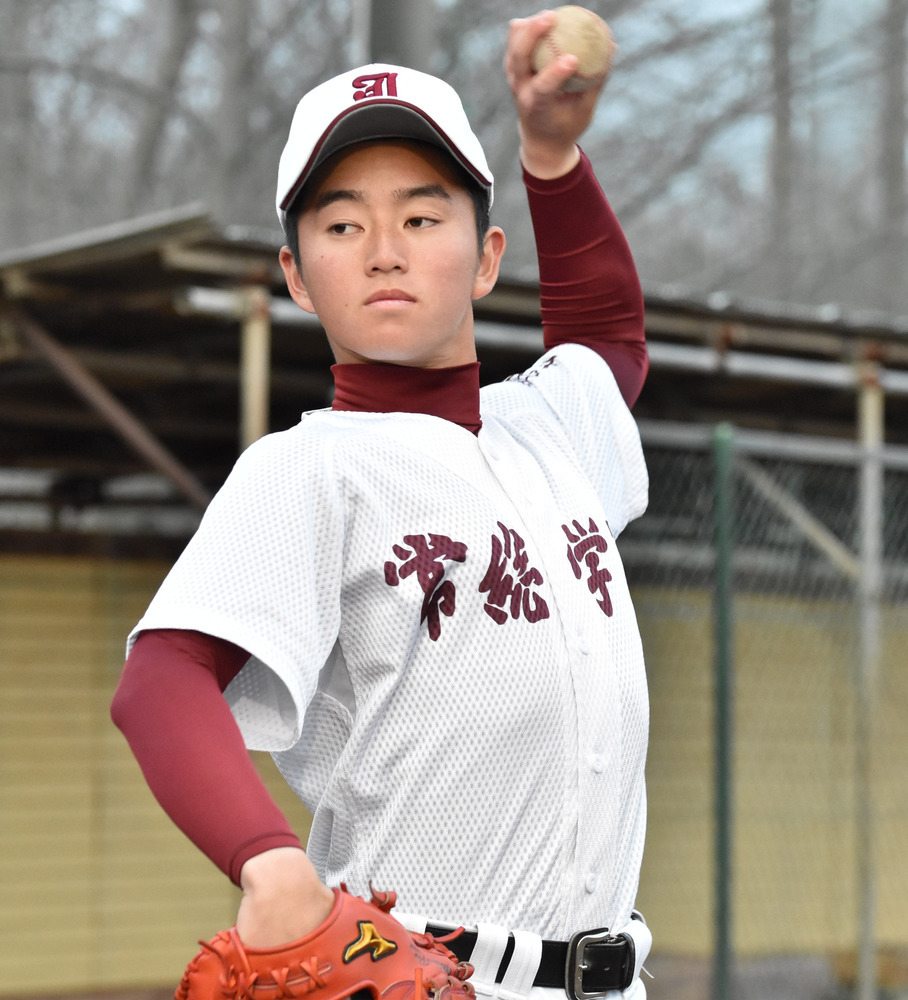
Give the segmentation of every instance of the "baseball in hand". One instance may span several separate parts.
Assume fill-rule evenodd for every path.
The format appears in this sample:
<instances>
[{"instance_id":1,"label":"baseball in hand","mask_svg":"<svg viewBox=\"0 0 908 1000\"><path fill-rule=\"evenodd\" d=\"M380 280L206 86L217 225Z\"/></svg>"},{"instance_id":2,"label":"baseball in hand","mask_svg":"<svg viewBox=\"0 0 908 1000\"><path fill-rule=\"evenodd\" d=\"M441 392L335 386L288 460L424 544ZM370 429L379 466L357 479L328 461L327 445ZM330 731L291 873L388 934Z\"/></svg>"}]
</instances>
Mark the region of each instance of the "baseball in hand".
<instances>
[{"instance_id":1,"label":"baseball in hand","mask_svg":"<svg viewBox=\"0 0 908 1000\"><path fill-rule=\"evenodd\" d=\"M573 54L579 59L578 70L561 86L564 91L582 91L601 84L608 74L616 45L608 25L597 15L588 9L575 5L565 5L554 9L556 22L537 44L532 55L532 68L536 73L562 54Z\"/></svg>"}]
</instances>

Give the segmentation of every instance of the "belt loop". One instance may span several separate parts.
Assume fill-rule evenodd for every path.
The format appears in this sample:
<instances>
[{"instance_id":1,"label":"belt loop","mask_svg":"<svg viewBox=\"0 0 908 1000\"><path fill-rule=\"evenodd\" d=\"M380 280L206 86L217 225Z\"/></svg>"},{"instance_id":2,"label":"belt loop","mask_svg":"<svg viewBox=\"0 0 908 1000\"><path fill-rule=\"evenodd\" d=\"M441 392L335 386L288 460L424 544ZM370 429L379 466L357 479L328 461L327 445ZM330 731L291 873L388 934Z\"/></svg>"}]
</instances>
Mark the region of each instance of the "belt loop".
<instances>
[{"instance_id":1,"label":"belt loop","mask_svg":"<svg viewBox=\"0 0 908 1000\"><path fill-rule=\"evenodd\" d=\"M652 934L641 914L636 910L632 912L631 920L622 928L621 933L633 939L635 964L634 969L634 979L639 978L652 946Z\"/></svg>"},{"instance_id":2,"label":"belt loop","mask_svg":"<svg viewBox=\"0 0 908 1000\"><path fill-rule=\"evenodd\" d=\"M525 1000L533 987L535 977L539 967L542 954L542 940L540 936L529 932L515 929L512 933L514 940L514 950L499 988L499 1000Z\"/></svg>"},{"instance_id":3,"label":"belt loop","mask_svg":"<svg viewBox=\"0 0 908 1000\"><path fill-rule=\"evenodd\" d=\"M469 961L474 968L474 972L470 979L477 996L496 997L497 991L496 976L508 942L508 930L498 925L478 923L477 928L477 940Z\"/></svg>"}]
</instances>

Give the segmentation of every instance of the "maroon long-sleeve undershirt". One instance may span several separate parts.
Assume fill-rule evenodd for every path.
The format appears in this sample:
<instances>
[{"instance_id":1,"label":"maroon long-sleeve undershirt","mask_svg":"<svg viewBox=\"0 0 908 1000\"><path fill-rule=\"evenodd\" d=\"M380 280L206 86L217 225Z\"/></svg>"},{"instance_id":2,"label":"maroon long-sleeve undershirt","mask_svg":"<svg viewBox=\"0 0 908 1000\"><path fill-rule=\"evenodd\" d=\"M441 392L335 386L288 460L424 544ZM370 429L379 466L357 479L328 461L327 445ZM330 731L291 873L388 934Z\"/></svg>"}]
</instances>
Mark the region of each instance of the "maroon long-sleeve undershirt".
<instances>
[{"instance_id":1,"label":"maroon long-sleeve undershirt","mask_svg":"<svg viewBox=\"0 0 908 1000\"><path fill-rule=\"evenodd\" d=\"M125 735L153 793L176 825L238 885L244 861L269 848L302 845L268 792L250 758L222 692L248 659L248 653L223 639L187 630L152 630L139 635L128 658L112 706L112 717ZM629 406L637 399L647 371L642 295L629 247L585 156L566 177L548 182L524 175L540 256L540 296L546 349L568 342L584 343L606 359ZM438 416L449 416L475 432L478 428L478 396L475 416L464 417L462 397L456 414L430 410ZM435 392L426 395L427 404L442 398ZM422 382L413 386L414 394L423 394ZM398 381L393 382L395 395L402 391Z\"/></svg>"},{"instance_id":2,"label":"maroon long-sleeve undershirt","mask_svg":"<svg viewBox=\"0 0 908 1000\"><path fill-rule=\"evenodd\" d=\"M268 849L283 846L302 847L299 839L265 787L245 747L242 736L222 692L250 657L246 652L228 641L198 632L179 630L153 630L141 633L131 650L112 704L112 717L125 735L150 788L171 819L237 885L244 861Z\"/></svg>"},{"instance_id":3,"label":"maroon long-sleeve undershirt","mask_svg":"<svg viewBox=\"0 0 908 1000\"><path fill-rule=\"evenodd\" d=\"M546 350L564 343L581 343L599 353L610 366L627 405L634 406L649 370L645 339L643 295L631 252L616 216L604 196L588 160L584 154L572 172L554 180L540 180L523 171L538 250L541 312Z\"/></svg>"}]
</instances>

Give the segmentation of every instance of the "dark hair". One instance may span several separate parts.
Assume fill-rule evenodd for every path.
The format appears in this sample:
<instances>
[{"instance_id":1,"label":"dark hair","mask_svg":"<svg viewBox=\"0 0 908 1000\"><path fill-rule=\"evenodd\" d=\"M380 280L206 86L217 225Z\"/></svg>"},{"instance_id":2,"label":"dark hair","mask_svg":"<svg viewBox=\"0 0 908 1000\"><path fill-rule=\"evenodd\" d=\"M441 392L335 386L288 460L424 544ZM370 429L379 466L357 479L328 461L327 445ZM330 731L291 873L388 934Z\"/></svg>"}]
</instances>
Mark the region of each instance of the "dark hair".
<instances>
[{"instance_id":1,"label":"dark hair","mask_svg":"<svg viewBox=\"0 0 908 1000\"><path fill-rule=\"evenodd\" d=\"M461 166L452 160L454 169L462 186L470 197L473 205L478 237L478 245L480 256L483 251L485 235L490 226L490 193L488 188L477 181ZM284 232L287 245L291 252L298 270L301 270L298 229L299 218L306 201L303 195L305 185L286 213L284 225Z\"/></svg>"}]
</instances>

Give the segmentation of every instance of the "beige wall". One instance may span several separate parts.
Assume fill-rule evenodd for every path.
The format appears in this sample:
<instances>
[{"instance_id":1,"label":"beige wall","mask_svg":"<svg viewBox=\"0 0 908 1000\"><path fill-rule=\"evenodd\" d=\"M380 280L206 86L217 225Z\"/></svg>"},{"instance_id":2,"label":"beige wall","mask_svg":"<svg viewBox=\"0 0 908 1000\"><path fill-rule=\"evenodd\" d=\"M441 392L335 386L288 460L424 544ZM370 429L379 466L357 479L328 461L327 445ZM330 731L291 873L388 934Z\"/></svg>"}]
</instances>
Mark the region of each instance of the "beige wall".
<instances>
[{"instance_id":1,"label":"beige wall","mask_svg":"<svg viewBox=\"0 0 908 1000\"><path fill-rule=\"evenodd\" d=\"M172 825L151 796L122 737L109 720L109 703L121 669L125 637L168 567L163 565L83 559L0 556L0 856L5 861L0 901L0 995L167 984L175 985L198 940L233 922L238 899L230 884ZM274 783L299 827L306 825L307 816L278 776ZM259 759L270 776L276 774L269 758Z\"/></svg>"},{"instance_id":2,"label":"beige wall","mask_svg":"<svg viewBox=\"0 0 908 1000\"><path fill-rule=\"evenodd\" d=\"M109 721L108 706L120 671L125 636L168 568L165 564L93 559L0 556L0 852L5 869L0 901L0 995L175 984L200 937L211 935L234 919L237 897L225 878L182 837L154 802L121 736ZM747 596L737 604L736 943L741 954L834 950L854 940L853 800L850 696L854 641L849 612L820 603ZM649 588L635 593L648 660L653 710L649 772L650 824L640 898L660 951L702 955L710 951L712 874L711 642L708 595ZM908 672L901 668L908 643L908 608L887 610L878 761L881 938L898 943L908 939L908 725ZM258 758L269 782L301 832L309 820L266 758Z\"/></svg>"},{"instance_id":3,"label":"beige wall","mask_svg":"<svg viewBox=\"0 0 908 1000\"><path fill-rule=\"evenodd\" d=\"M857 638L855 611L846 604L756 595L738 595L735 602L734 815L734 940L740 956L806 952L826 953L854 947L857 931L853 701ZM712 945L713 842L712 801L712 672L710 598L706 593L653 589L637 589L635 599L648 661L652 710L648 781L650 820L639 899L661 951L708 955ZM903 945L908 938L908 669L908 607L889 607L883 612L883 649L874 750L878 880L877 931L881 944Z\"/></svg>"}]
</instances>

